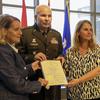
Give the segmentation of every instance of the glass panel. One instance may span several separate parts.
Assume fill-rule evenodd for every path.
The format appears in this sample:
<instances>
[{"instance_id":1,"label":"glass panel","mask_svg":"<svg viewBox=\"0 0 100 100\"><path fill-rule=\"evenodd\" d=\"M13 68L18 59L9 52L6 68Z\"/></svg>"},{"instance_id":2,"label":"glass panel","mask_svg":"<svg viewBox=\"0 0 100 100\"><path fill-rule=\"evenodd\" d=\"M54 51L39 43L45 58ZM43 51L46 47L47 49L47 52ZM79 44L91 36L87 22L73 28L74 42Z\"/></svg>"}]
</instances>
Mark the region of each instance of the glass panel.
<instances>
[{"instance_id":1,"label":"glass panel","mask_svg":"<svg viewBox=\"0 0 100 100\"><path fill-rule=\"evenodd\" d=\"M62 36L63 33L63 28L64 24L63 26L64 22L64 13L63 12L53 11L52 14L53 12L52 17L52 28L55 29L61 33Z\"/></svg>"},{"instance_id":2,"label":"glass panel","mask_svg":"<svg viewBox=\"0 0 100 100\"><path fill-rule=\"evenodd\" d=\"M96 0L96 12L100 12L100 0Z\"/></svg>"},{"instance_id":3,"label":"glass panel","mask_svg":"<svg viewBox=\"0 0 100 100\"><path fill-rule=\"evenodd\" d=\"M28 26L30 26L34 24L34 10L32 9L27 9L27 18Z\"/></svg>"},{"instance_id":4,"label":"glass panel","mask_svg":"<svg viewBox=\"0 0 100 100\"><path fill-rule=\"evenodd\" d=\"M78 22L78 21L82 20L86 20L84 19L89 20L90 20L90 14L77 13L70 13L70 21L71 33L71 38L73 41L73 37L76 25Z\"/></svg>"},{"instance_id":5,"label":"glass panel","mask_svg":"<svg viewBox=\"0 0 100 100\"><path fill-rule=\"evenodd\" d=\"M90 11L90 0L70 0L70 10L83 11Z\"/></svg>"},{"instance_id":6,"label":"glass panel","mask_svg":"<svg viewBox=\"0 0 100 100\"><path fill-rule=\"evenodd\" d=\"M22 5L22 0L2 0L3 3L10 4L18 5ZM34 0L25 0L26 7L27 6L34 6Z\"/></svg>"},{"instance_id":7,"label":"glass panel","mask_svg":"<svg viewBox=\"0 0 100 100\"><path fill-rule=\"evenodd\" d=\"M97 43L99 43L100 45L100 16L97 16L96 19L96 39Z\"/></svg>"},{"instance_id":8,"label":"glass panel","mask_svg":"<svg viewBox=\"0 0 100 100\"><path fill-rule=\"evenodd\" d=\"M48 5L48 0L39 0L39 4L43 4Z\"/></svg>"},{"instance_id":9,"label":"glass panel","mask_svg":"<svg viewBox=\"0 0 100 100\"><path fill-rule=\"evenodd\" d=\"M10 14L20 19L21 21L22 9L21 8L11 7L9 7L3 6L3 14ZM27 9L27 18L28 26L33 25L34 21L34 10L31 9Z\"/></svg>"},{"instance_id":10,"label":"glass panel","mask_svg":"<svg viewBox=\"0 0 100 100\"><path fill-rule=\"evenodd\" d=\"M9 7L3 6L3 14L9 14L14 16L20 19L21 19L21 10L23 9L14 7Z\"/></svg>"},{"instance_id":11,"label":"glass panel","mask_svg":"<svg viewBox=\"0 0 100 100\"><path fill-rule=\"evenodd\" d=\"M50 0L50 6L51 8L56 9L64 9L64 0L58 0L60 1L56 0ZM44 4L48 5L48 2L49 0L39 0L39 4Z\"/></svg>"}]
</instances>

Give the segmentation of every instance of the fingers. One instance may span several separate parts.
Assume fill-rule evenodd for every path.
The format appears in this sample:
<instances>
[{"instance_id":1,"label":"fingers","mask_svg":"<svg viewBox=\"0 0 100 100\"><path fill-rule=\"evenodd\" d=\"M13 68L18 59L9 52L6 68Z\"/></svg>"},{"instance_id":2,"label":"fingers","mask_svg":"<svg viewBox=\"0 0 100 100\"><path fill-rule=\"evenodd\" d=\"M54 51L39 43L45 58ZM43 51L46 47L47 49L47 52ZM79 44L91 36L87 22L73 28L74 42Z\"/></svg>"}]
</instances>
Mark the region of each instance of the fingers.
<instances>
[{"instance_id":1,"label":"fingers","mask_svg":"<svg viewBox=\"0 0 100 100\"><path fill-rule=\"evenodd\" d=\"M62 65L63 65L65 61L64 57L60 56L55 59L60 60Z\"/></svg>"},{"instance_id":2,"label":"fingers","mask_svg":"<svg viewBox=\"0 0 100 100\"><path fill-rule=\"evenodd\" d=\"M47 59L45 54L41 52L39 54L38 52L35 56L35 58L40 60L41 61L46 60Z\"/></svg>"},{"instance_id":3,"label":"fingers","mask_svg":"<svg viewBox=\"0 0 100 100\"><path fill-rule=\"evenodd\" d=\"M67 87L69 87L69 88L74 86L75 85L69 83L68 82Z\"/></svg>"},{"instance_id":4,"label":"fingers","mask_svg":"<svg viewBox=\"0 0 100 100\"><path fill-rule=\"evenodd\" d=\"M73 87L73 84L71 83L67 83L63 85L66 87L70 87L68 88Z\"/></svg>"},{"instance_id":5,"label":"fingers","mask_svg":"<svg viewBox=\"0 0 100 100\"><path fill-rule=\"evenodd\" d=\"M37 59L34 63L34 65L40 64L39 63L39 61Z\"/></svg>"},{"instance_id":6,"label":"fingers","mask_svg":"<svg viewBox=\"0 0 100 100\"><path fill-rule=\"evenodd\" d=\"M41 86L46 86L48 83L48 81L42 78L39 78L38 80L41 84Z\"/></svg>"},{"instance_id":7,"label":"fingers","mask_svg":"<svg viewBox=\"0 0 100 100\"><path fill-rule=\"evenodd\" d=\"M39 61L36 61L32 63L32 67L33 71L36 71L37 69L41 69L39 65Z\"/></svg>"}]
</instances>

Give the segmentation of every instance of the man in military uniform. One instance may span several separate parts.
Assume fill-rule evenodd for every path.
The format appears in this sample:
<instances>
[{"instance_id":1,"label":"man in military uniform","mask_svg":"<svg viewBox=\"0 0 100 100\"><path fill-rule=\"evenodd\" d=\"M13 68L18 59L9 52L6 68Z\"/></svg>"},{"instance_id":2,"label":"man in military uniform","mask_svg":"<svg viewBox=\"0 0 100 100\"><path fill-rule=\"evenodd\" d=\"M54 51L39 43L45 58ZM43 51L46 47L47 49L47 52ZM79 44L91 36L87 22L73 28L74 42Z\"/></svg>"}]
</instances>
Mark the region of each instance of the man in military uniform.
<instances>
[{"instance_id":1,"label":"man in military uniform","mask_svg":"<svg viewBox=\"0 0 100 100\"><path fill-rule=\"evenodd\" d=\"M52 13L51 9L48 6L44 5L40 5L36 7L35 12L35 17L36 23L32 26L26 28L22 30L23 35L22 36L20 45L18 46L20 54L21 54L27 64L31 63L32 62L37 59L41 61L43 60L50 59L59 59L63 64L64 58L62 56L62 49L63 49L62 45L62 41L60 33L53 29L51 29ZM61 87L59 86L53 86L49 88L51 89L46 90L48 89L43 88L39 94L35 94L30 97L30 100L61 100ZM35 79L31 78L33 77L29 78L32 80L36 80L40 77L42 77L42 74L39 69L37 76L36 74Z\"/></svg>"}]
</instances>

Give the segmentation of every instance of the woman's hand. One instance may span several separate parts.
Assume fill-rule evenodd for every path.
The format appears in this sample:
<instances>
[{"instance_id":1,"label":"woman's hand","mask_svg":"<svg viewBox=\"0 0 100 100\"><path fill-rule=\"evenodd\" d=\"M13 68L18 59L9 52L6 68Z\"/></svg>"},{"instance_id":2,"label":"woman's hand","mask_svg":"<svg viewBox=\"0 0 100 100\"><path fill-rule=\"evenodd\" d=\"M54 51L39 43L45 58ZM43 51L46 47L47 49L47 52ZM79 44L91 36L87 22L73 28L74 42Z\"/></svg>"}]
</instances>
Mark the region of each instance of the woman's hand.
<instances>
[{"instance_id":1,"label":"woman's hand","mask_svg":"<svg viewBox=\"0 0 100 100\"><path fill-rule=\"evenodd\" d=\"M39 78L38 80L41 84L41 86L46 86L48 83L48 81L42 78Z\"/></svg>"},{"instance_id":2,"label":"woman's hand","mask_svg":"<svg viewBox=\"0 0 100 100\"><path fill-rule=\"evenodd\" d=\"M39 65L40 62L38 61L36 61L32 63L32 67L33 71L36 71L37 69L41 69Z\"/></svg>"},{"instance_id":3,"label":"woman's hand","mask_svg":"<svg viewBox=\"0 0 100 100\"><path fill-rule=\"evenodd\" d=\"M72 87L80 83L79 79L74 79L70 81L69 81L67 85L68 87Z\"/></svg>"},{"instance_id":4,"label":"woman's hand","mask_svg":"<svg viewBox=\"0 0 100 100\"><path fill-rule=\"evenodd\" d=\"M62 65L64 65L62 64L66 61L65 60L63 56L60 56L55 59L60 60Z\"/></svg>"}]
</instances>

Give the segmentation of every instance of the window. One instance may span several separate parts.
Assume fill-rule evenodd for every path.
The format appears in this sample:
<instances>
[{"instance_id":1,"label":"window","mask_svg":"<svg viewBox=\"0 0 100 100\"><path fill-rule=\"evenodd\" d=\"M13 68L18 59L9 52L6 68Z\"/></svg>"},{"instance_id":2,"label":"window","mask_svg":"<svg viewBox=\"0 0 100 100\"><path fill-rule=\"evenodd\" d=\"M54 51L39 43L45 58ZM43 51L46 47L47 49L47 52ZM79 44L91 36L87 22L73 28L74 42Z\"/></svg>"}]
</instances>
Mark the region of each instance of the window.
<instances>
[{"instance_id":1,"label":"window","mask_svg":"<svg viewBox=\"0 0 100 100\"><path fill-rule=\"evenodd\" d=\"M97 43L99 43L100 45L100 15L96 17L96 39Z\"/></svg>"},{"instance_id":2,"label":"window","mask_svg":"<svg viewBox=\"0 0 100 100\"><path fill-rule=\"evenodd\" d=\"M63 32L64 20L64 12L54 11L52 13L52 28L53 28L59 31L61 34L62 36Z\"/></svg>"},{"instance_id":3,"label":"window","mask_svg":"<svg viewBox=\"0 0 100 100\"><path fill-rule=\"evenodd\" d=\"M71 34L71 38L73 41L74 30L75 32L75 27L78 22L79 21L85 19L90 20L90 15L91 17L90 13L91 14L90 10L91 12L90 5L90 0L79 0L81 1L77 0L72 1L74 0L70 0L70 20Z\"/></svg>"},{"instance_id":4,"label":"window","mask_svg":"<svg viewBox=\"0 0 100 100\"><path fill-rule=\"evenodd\" d=\"M96 14L97 12L96 17L96 39L97 43L99 43L100 45L100 0L96 0Z\"/></svg>"},{"instance_id":5,"label":"window","mask_svg":"<svg viewBox=\"0 0 100 100\"><path fill-rule=\"evenodd\" d=\"M76 24L79 20L86 19L91 20L94 26L95 31L96 35L96 39L97 43L99 43L100 45L100 27L99 29L100 23L100 0L69 0L70 8L70 22L71 32L71 36L73 39L73 35L75 28ZM50 0L50 6L53 11L52 14L53 18L52 23L52 28L56 29L57 30L61 33L61 35L63 34L64 14L64 0L59 0L59 3L58 0ZM22 9L22 0L2 0L2 13L6 13L11 14L19 18L20 19L21 19ZM25 1L27 8L27 14L28 26L33 25L34 23L34 3L36 2L40 4L44 4L48 5L48 0L25 0Z\"/></svg>"},{"instance_id":6,"label":"window","mask_svg":"<svg viewBox=\"0 0 100 100\"><path fill-rule=\"evenodd\" d=\"M70 10L77 11L83 11L87 12L91 11L90 6L90 0L70 0Z\"/></svg>"},{"instance_id":7,"label":"window","mask_svg":"<svg viewBox=\"0 0 100 100\"><path fill-rule=\"evenodd\" d=\"M22 0L2 0L3 4L3 8L2 13L5 14L10 14L14 16L15 16L21 20L22 12ZM35 24L34 23L34 0L25 0L25 2L27 9L26 7L27 14L27 18L28 26Z\"/></svg>"},{"instance_id":8,"label":"window","mask_svg":"<svg viewBox=\"0 0 100 100\"><path fill-rule=\"evenodd\" d=\"M54 9L63 9L64 11L64 0L58 0L60 1L56 0L50 0L50 7ZM48 0L39 0L39 4L44 4L48 5Z\"/></svg>"},{"instance_id":9,"label":"window","mask_svg":"<svg viewBox=\"0 0 100 100\"><path fill-rule=\"evenodd\" d=\"M20 5L22 5L22 0L2 0L2 3L5 4ZM25 2L27 5L28 6L32 6L33 8L34 4L34 0L25 0Z\"/></svg>"},{"instance_id":10,"label":"window","mask_svg":"<svg viewBox=\"0 0 100 100\"><path fill-rule=\"evenodd\" d=\"M81 1L77 0L70 0L70 19L71 33L72 38L73 38L73 34L75 29L76 24L79 20L86 19L90 20L93 24L94 25L94 29L96 34L96 39L97 43L99 43L100 45L100 27L99 29L100 23L100 0L79 0Z\"/></svg>"}]
</instances>

